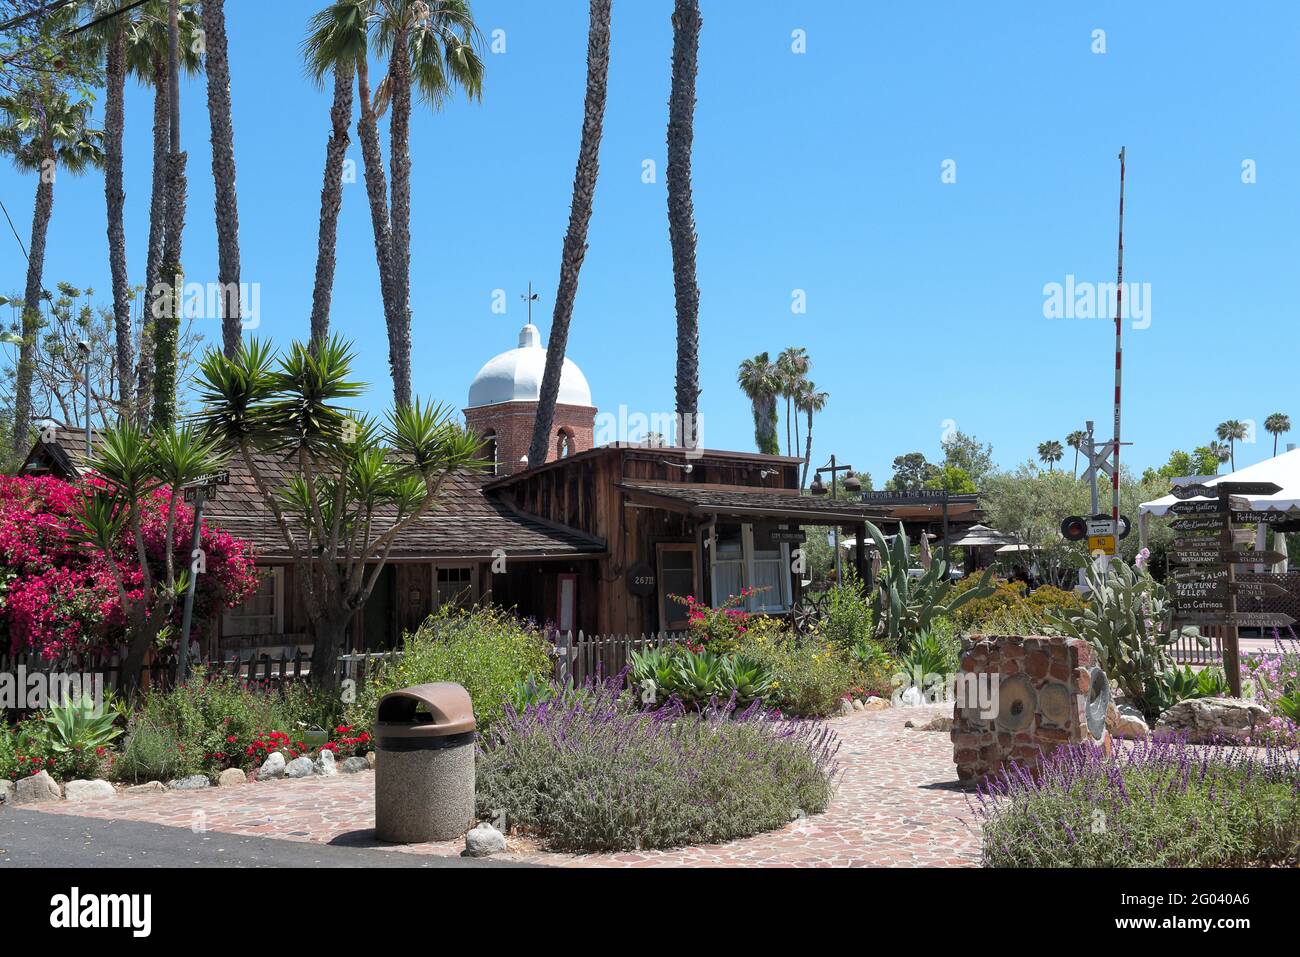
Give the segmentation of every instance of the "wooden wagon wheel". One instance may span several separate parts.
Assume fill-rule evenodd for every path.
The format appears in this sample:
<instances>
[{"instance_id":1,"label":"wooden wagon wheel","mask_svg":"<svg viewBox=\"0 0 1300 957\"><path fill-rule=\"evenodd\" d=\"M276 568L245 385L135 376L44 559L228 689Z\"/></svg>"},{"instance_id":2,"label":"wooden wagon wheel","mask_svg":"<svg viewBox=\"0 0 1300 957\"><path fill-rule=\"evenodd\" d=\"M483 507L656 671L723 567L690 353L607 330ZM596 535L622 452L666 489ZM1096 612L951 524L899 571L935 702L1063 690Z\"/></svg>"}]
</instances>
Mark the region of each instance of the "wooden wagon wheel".
<instances>
[{"instance_id":1,"label":"wooden wagon wheel","mask_svg":"<svg viewBox=\"0 0 1300 957\"><path fill-rule=\"evenodd\" d=\"M797 605L793 608L791 616L794 629L799 635L806 635L813 631L825 616L825 594L820 594L812 597L802 597Z\"/></svg>"}]
</instances>

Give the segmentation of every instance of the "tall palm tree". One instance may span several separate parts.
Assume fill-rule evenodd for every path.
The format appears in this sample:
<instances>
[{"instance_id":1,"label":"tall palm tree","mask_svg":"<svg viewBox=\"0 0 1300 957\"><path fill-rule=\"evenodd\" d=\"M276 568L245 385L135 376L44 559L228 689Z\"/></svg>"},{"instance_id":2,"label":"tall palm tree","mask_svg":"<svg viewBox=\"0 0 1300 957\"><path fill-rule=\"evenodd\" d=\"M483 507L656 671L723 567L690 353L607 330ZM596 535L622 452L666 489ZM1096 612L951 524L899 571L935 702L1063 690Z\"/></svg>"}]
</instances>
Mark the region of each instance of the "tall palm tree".
<instances>
[{"instance_id":1,"label":"tall palm tree","mask_svg":"<svg viewBox=\"0 0 1300 957\"><path fill-rule=\"evenodd\" d=\"M1087 432L1082 430L1076 430L1071 432L1067 435L1066 442L1067 446L1074 450L1074 456L1073 475L1077 479L1078 475L1077 470L1078 458L1083 445L1087 438Z\"/></svg>"},{"instance_id":2,"label":"tall palm tree","mask_svg":"<svg viewBox=\"0 0 1300 957\"><path fill-rule=\"evenodd\" d=\"M1288 415L1281 413L1272 413L1266 419L1264 425L1265 430L1273 436L1273 454L1276 458L1277 452L1278 437L1282 434L1291 431L1291 421Z\"/></svg>"},{"instance_id":3,"label":"tall palm tree","mask_svg":"<svg viewBox=\"0 0 1300 957\"><path fill-rule=\"evenodd\" d=\"M1040 460L1046 464L1049 464L1049 472L1054 471L1054 464L1063 458L1063 449L1061 443L1056 440L1049 440L1038 445L1038 455Z\"/></svg>"},{"instance_id":4,"label":"tall palm tree","mask_svg":"<svg viewBox=\"0 0 1300 957\"><path fill-rule=\"evenodd\" d=\"M202 8L207 86L207 102L211 132L212 166L218 253L218 280L221 291L220 299L223 347L227 357L233 357L238 350L242 331L236 176L233 142L228 51L223 0L203 0Z\"/></svg>"},{"instance_id":5,"label":"tall palm tree","mask_svg":"<svg viewBox=\"0 0 1300 957\"><path fill-rule=\"evenodd\" d=\"M1216 426L1216 435L1219 440L1228 442L1229 454L1229 460L1231 464L1231 469L1235 472L1235 442L1246 438L1248 430L1244 423L1237 420L1227 420Z\"/></svg>"},{"instance_id":6,"label":"tall palm tree","mask_svg":"<svg viewBox=\"0 0 1300 957\"><path fill-rule=\"evenodd\" d=\"M683 445L694 447L699 401L699 292L696 269L696 235L693 208L691 169L699 39L702 22L698 0L675 0L672 22L674 34L667 142L666 184L670 243L672 252L677 326L676 411L684 433L680 438Z\"/></svg>"},{"instance_id":7,"label":"tall palm tree","mask_svg":"<svg viewBox=\"0 0 1300 957\"><path fill-rule=\"evenodd\" d=\"M103 164L102 132L88 128L92 106L87 100L75 101L64 91L49 85L39 88L28 88L13 95L0 98L0 154L7 154L20 171L35 174L36 188L22 311L21 341L15 388L12 450L17 455L26 454L29 446L36 339L41 324L40 303L43 294L42 279L49 223L52 216L55 183L60 173L78 174Z\"/></svg>"},{"instance_id":8,"label":"tall palm tree","mask_svg":"<svg viewBox=\"0 0 1300 957\"><path fill-rule=\"evenodd\" d=\"M338 0L314 15L309 24L309 32L302 48L308 74L319 87L327 73L333 73L334 85L331 109L331 134L327 143L322 189L317 260L311 312L311 338L314 343L324 342L328 337L332 287L336 264L337 225L343 192L343 162L350 141L348 131L353 109L353 84L359 61L363 60L367 50L365 9L354 0Z\"/></svg>"},{"instance_id":9,"label":"tall palm tree","mask_svg":"<svg viewBox=\"0 0 1300 957\"><path fill-rule=\"evenodd\" d=\"M779 354L776 363L780 380L780 396L785 399L786 406L785 417L786 445L786 455L793 455L791 441L792 409L792 403L799 393L803 381L811 365L805 347L788 347Z\"/></svg>"},{"instance_id":10,"label":"tall palm tree","mask_svg":"<svg viewBox=\"0 0 1300 957\"><path fill-rule=\"evenodd\" d=\"M801 477L801 489L805 487L811 459L813 414L822 412L830 395L826 392L818 391L814 382L804 379L796 400L796 408L804 412L807 417L807 429L804 462Z\"/></svg>"},{"instance_id":11,"label":"tall palm tree","mask_svg":"<svg viewBox=\"0 0 1300 957\"><path fill-rule=\"evenodd\" d=\"M758 452L775 455L781 452L776 430L777 420L777 406L776 401L781 389L780 375L776 365L770 361L769 352L762 352L754 357L743 360L738 369L737 382L743 393L750 399L755 428L755 440Z\"/></svg>"},{"instance_id":12,"label":"tall palm tree","mask_svg":"<svg viewBox=\"0 0 1300 957\"><path fill-rule=\"evenodd\" d=\"M391 275L389 328L390 356L396 405L401 408L410 404L410 243L411 165L409 142L413 85L434 110L439 109L459 87L471 101L481 99L483 64L477 49L481 39L467 0L375 0L378 17L378 50L388 58L388 73L376 94L376 113L381 116L391 102L390 139L391 199L389 238L389 263Z\"/></svg>"},{"instance_id":13,"label":"tall palm tree","mask_svg":"<svg viewBox=\"0 0 1300 957\"><path fill-rule=\"evenodd\" d=\"M1212 440L1206 447L1206 451L1212 456L1216 463L1215 474L1218 475L1218 466L1225 462L1229 462L1231 455L1231 449L1228 443Z\"/></svg>"},{"instance_id":14,"label":"tall palm tree","mask_svg":"<svg viewBox=\"0 0 1300 957\"><path fill-rule=\"evenodd\" d=\"M137 398L136 421L144 428L151 418L154 389L154 344L156 324L153 317L161 279L167 211L167 174L170 133L170 117L168 67L168 0L151 0L129 24L127 30L129 72L154 90L152 172L145 277L145 303L135 390ZM196 40L200 26L199 18L187 7L180 11L178 26L181 34L180 67L187 75L196 75L202 67Z\"/></svg>"},{"instance_id":15,"label":"tall palm tree","mask_svg":"<svg viewBox=\"0 0 1300 957\"><path fill-rule=\"evenodd\" d=\"M563 245L559 279L538 406L529 451L529 465L540 466L546 459L580 271L585 257L588 226L591 218L599 169L599 155L607 91L611 22L612 0L590 0L586 88L582 131L572 195L570 220Z\"/></svg>"},{"instance_id":16,"label":"tall palm tree","mask_svg":"<svg viewBox=\"0 0 1300 957\"><path fill-rule=\"evenodd\" d=\"M152 420L157 427L171 429L175 416L181 300L180 276L183 232L186 209L186 171L187 155L181 148L179 75L181 59L180 0L169 0L167 34L168 142L163 250L158 287L150 292L154 297L154 371Z\"/></svg>"}]
</instances>

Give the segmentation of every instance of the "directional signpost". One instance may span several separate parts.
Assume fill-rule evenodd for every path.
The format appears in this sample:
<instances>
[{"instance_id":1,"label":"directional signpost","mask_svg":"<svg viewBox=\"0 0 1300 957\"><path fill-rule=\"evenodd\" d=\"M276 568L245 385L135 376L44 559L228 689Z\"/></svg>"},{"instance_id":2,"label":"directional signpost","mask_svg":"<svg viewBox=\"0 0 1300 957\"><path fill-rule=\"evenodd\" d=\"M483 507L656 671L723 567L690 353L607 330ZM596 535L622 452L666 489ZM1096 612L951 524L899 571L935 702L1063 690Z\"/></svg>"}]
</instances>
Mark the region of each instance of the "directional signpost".
<instances>
[{"instance_id":1,"label":"directional signpost","mask_svg":"<svg viewBox=\"0 0 1300 957\"><path fill-rule=\"evenodd\" d=\"M1278 522L1277 513L1254 510L1244 495L1269 495L1281 491L1281 487L1269 482L1225 482L1210 485L1199 483L1174 488L1171 493L1179 500L1168 511L1180 517L1171 524L1179 532L1201 531L1215 534L1177 538L1169 557L1174 564L1192 567L1172 572L1175 618L1177 623L1213 625L1223 627L1223 664L1232 696L1241 697L1238 627L1278 627L1292 624L1294 619L1282 613L1238 612L1237 602L1240 595L1255 599L1286 593L1279 585L1260 583L1237 583L1234 570L1237 564L1271 564L1282 560L1284 556L1278 552L1238 550L1234 545L1233 522Z\"/></svg>"}]
</instances>

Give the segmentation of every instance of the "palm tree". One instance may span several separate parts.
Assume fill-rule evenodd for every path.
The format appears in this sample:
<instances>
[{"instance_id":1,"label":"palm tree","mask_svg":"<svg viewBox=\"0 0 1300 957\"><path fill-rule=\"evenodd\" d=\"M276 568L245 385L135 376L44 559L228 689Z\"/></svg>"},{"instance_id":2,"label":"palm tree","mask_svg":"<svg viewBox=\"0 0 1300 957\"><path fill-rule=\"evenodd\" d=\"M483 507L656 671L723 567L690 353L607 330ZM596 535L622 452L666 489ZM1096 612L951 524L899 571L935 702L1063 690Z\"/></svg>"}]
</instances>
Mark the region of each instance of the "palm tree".
<instances>
[{"instance_id":1,"label":"palm tree","mask_svg":"<svg viewBox=\"0 0 1300 957\"><path fill-rule=\"evenodd\" d=\"M1265 430L1273 436L1273 454L1276 458L1278 438L1281 434L1285 434L1291 430L1291 422L1289 416L1283 413L1272 413L1266 419L1264 425Z\"/></svg>"},{"instance_id":2,"label":"palm tree","mask_svg":"<svg viewBox=\"0 0 1300 957\"><path fill-rule=\"evenodd\" d=\"M1083 445L1087 438L1087 432L1082 430L1076 430L1071 432L1067 435L1066 444L1074 450L1074 457L1073 474L1077 481L1077 471L1078 457Z\"/></svg>"},{"instance_id":3,"label":"palm tree","mask_svg":"<svg viewBox=\"0 0 1300 957\"><path fill-rule=\"evenodd\" d=\"M1054 464L1063 458L1063 449L1061 443L1055 440L1049 440L1038 445L1038 455L1040 460L1046 464L1049 464L1049 472L1054 471Z\"/></svg>"},{"instance_id":4,"label":"palm tree","mask_svg":"<svg viewBox=\"0 0 1300 957\"><path fill-rule=\"evenodd\" d=\"M1218 466L1225 462L1229 461L1231 456L1231 450L1230 445L1224 442L1216 441L1212 440L1205 448L1208 453L1213 457L1216 463L1215 474L1218 475Z\"/></svg>"},{"instance_id":5,"label":"palm tree","mask_svg":"<svg viewBox=\"0 0 1300 957\"><path fill-rule=\"evenodd\" d=\"M677 328L676 411L685 433L681 438L683 445L694 447L699 400L699 293L696 270L696 236L693 209L691 166L699 39L702 22L698 0L676 0L672 20L674 35L667 146L666 182L670 244L672 251Z\"/></svg>"},{"instance_id":6,"label":"palm tree","mask_svg":"<svg viewBox=\"0 0 1300 957\"><path fill-rule=\"evenodd\" d=\"M1244 423L1237 420L1226 420L1218 425L1216 429L1216 435L1219 440L1228 442L1229 452L1229 458L1232 470L1235 471L1235 442L1246 438L1248 431Z\"/></svg>"},{"instance_id":7,"label":"palm tree","mask_svg":"<svg viewBox=\"0 0 1300 957\"><path fill-rule=\"evenodd\" d=\"M776 365L770 361L769 352L762 352L754 357L743 360L738 369L737 381L743 393L750 399L755 427L755 440L759 453L775 455L781 453L776 431L777 415L776 397L780 394L781 385L780 376Z\"/></svg>"},{"instance_id":8,"label":"palm tree","mask_svg":"<svg viewBox=\"0 0 1300 957\"><path fill-rule=\"evenodd\" d=\"M787 455L793 455L791 439L792 404L793 400L799 393L803 381L811 365L805 347L788 347L779 354L776 364L780 378L780 396L784 398L786 403L785 425L786 429L786 445Z\"/></svg>"},{"instance_id":9,"label":"palm tree","mask_svg":"<svg viewBox=\"0 0 1300 957\"><path fill-rule=\"evenodd\" d=\"M807 429L804 461L801 478L801 490L805 486L811 459L813 415L823 410L829 397L828 392L818 392L816 385L812 381L804 379L801 386L800 392L796 399L796 408L804 412L807 417Z\"/></svg>"},{"instance_id":10,"label":"palm tree","mask_svg":"<svg viewBox=\"0 0 1300 957\"><path fill-rule=\"evenodd\" d=\"M36 189L23 303L21 336L15 391L13 419L13 451L17 456L28 452L36 339L41 323L40 304L43 294L42 279L49 223L52 215L55 182L60 171L75 175L103 164L102 131L88 129L92 106L87 100L73 101L65 91L49 86L40 89L28 88L10 96L0 97L0 154L9 154L18 170L36 175Z\"/></svg>"},{"instance_id":11,"label":"palm tree","mask_svg":"<svg viewBox=\"0 0 1300 957\"><path fill-rule=\"evenodd\" d=\"M218 280L221 292L219 299L221 305L223 349L227 356L233 356L238 349L241 338L240 261L236 188L236 172L233 145L229 68L224 8L224 0L202 0L202 20L206 55L207 101L210 125L218 253Z\"/></svg>"},{"instance_id":12,"label":"palm tree","mask_svg":"<svg viewBox=\"0 0 1300 957\"><path fill-rule=\"evenodd\" d=\"M328 72L334 75L334 91L330 113L332 130L327 145L322 189L317 261L311 313L311 340L315 343L324 342L328 335L332 288L336 264L337 225L342 199L344 157L350 142L348 133L353 107L353 82L359 62L367 55L365 10L354 0L339 0L316 14L310 22L308 36L303 44L303 54L310 77L319 87Z\"/></svg>"},{"instance_id":13,"label":"palm tree","mask_svg":"<svg viewBox=\"0 0 1300 957\"><path fill-rule=\"evenodd\" d=\"M140 16L127 25L128 71L154 90L152 174L145 280L145 304L135 393L137 397L136 421L143 427L148 425L154 393L154 343L155 335L154 306L159 302L167 211L167 175L170 132L170 104L168 70L168 0L152 0L141 9ZM200 27L199 19L191 9L182 9L178 23L182 39L179 52L181 69L188 75L196 75L202 66L196 40Z\"/></svg>"},{"instance_id":14,"label":"palm tree","mask_svg":"<svg viewBox=\"0 0 1300 957\"><path fill-rule=\"evenodd\" d=\"M472 100L481 99L483 64L476 48L481 40L467 0L374 0L378 21L378 49L388 57L389 71L376 94L376 113L381 116L390 102L393 110L390 123L391 213L389 220L389 262L391 275L389 327L390 359L397 407L410 405L410 242L411 166L409 144L412 85L434 109L440 108L458 87Z\"/></svg>"},{"instance_id":15,"label":"palm tree","mask_svg":"<svg viewBox=\"0 0 1300 957\"><path fill-rule=\"evenodd\" d=\"M612 0L590 0L586 90L582 132L573 188L569 225L563 245L559 279L539 400L529 452L529 464L539 467L546 459L580 270L585 257L588 226L591 218L599 168L599 155L607 91Z\"/></svg>"}]
</instances>

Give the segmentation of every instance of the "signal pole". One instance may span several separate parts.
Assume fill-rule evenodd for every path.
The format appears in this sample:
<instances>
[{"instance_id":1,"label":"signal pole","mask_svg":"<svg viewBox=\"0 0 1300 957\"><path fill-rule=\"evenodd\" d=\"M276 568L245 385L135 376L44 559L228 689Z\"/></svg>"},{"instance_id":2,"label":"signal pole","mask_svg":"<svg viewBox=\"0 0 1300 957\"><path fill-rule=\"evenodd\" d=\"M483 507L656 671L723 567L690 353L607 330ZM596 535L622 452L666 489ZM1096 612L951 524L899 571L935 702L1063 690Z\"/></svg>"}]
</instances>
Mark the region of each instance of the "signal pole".
<instances>
[{"instance_id":1,"label":"signal pole","mask_svg":"<svg viewBox=\"0 0 1300 957\"><path fill-rule=\"evenodd\" d=\"M1117 543L1119 534L1120 487L1121 405L1122 364L1122 307L1123 285L1123 227L1124 209L1125 147L1119 152L1120 170L1119 219L1116 295L1117 307L1115 322L1115 374L1112 494L1112 534Z\"/></svg>"}]
</instances>

